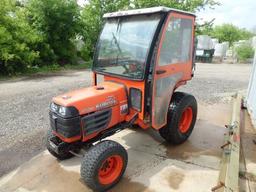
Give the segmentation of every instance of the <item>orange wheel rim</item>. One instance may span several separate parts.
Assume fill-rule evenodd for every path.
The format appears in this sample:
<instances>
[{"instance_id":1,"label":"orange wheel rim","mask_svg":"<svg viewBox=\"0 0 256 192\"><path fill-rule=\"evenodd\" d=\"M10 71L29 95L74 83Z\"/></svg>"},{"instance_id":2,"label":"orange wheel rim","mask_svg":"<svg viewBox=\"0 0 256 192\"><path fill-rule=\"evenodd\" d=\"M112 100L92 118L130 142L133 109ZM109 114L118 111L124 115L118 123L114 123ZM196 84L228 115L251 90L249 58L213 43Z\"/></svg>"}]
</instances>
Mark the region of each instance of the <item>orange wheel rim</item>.
<instances>
[{"instance_id":1,"label":"orange wheel rim","mask_svg":"<svg viewBox=\"0 0 256 192\"><path fill-rule=\"evenodd\" d=\"M181 133L185 133L189 130L193 117L193 112L191 107L187 107L189 108L186 108L183 112L179 122L179 129Z\"/></svg>"},{"instance_id":2,"label":"orange wheel rim","mask_svg":"<svg viewBox=\"0 0 256 192\"><path fill-rule=\"evenodd\" d=\"M104 161L103 162L99 170L98 174L99 182L104 185L107 185L112 183L120 176L123 166L123 161L120 155L114 155L109 157Z\"/></svg>"}]
</instances>

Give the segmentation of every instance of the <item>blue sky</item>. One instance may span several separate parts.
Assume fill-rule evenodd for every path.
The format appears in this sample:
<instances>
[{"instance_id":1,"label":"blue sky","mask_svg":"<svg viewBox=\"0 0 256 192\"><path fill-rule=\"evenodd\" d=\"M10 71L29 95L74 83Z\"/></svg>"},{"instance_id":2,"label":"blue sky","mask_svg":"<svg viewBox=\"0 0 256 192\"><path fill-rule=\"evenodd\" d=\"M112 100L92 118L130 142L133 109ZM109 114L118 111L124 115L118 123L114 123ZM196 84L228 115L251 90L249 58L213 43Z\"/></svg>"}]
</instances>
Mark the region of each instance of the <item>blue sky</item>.
<instances>
[{"instance_id":1,"label":"blue sky","mask_svg":"<svg viewBox=\"0 0 256 192\"><path fill-rule=\"evenodd\" d=\"M203 10L198 13L197 12L198 19L202 19L208 21L214 18L215 18L215 22L213 22L217 25L224 23L231 23L242 28L244 28L251 29L255 27L256 29L256 0L217 0L222 4L219 6L215 7L215 9L207 9ZM83 3L87 0L77 0L80 5L85 4Z\"/></svg>"},{"instance_id":2,"label":"blue sky","mask_svg":"<svg viewBox=\"0 0 256 192\"><path fill-rule=\"evenodd\" d=\"M256 27L256 0L220 0L218 1L222 4L221 5L212 10L210 9L202 10L201 12L197 13L198 18L202 18L205 20L211 20L212 18L216 18L214 22L217 25L224 23L231 23L237 26L249 29Z\"/></svg>"}]
</instances>

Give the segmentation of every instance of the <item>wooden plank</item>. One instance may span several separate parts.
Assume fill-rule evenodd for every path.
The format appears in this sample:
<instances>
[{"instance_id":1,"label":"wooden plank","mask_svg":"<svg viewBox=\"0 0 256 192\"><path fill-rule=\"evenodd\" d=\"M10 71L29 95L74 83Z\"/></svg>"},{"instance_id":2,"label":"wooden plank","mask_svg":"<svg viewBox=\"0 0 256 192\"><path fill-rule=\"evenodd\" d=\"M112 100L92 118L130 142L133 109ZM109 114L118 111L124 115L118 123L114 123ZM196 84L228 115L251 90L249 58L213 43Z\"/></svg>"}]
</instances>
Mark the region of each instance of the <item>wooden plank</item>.
<instances>
[{"instance_id":1,"label":"wooden plank","mask_svg":"<svg viewBox=\"0 0 256 192\"><path fill-rule=\"evenodd\" d=\"M235 98L233 100L233 107L232 116L230 124L226 126L228 130L228 134L227 132L224 137L225 141L224 145L222 146L223 150L222 161L221 159L219 178L218 182L216 186L212 188L212 191L219 192L238 192L239 190L238 184L239 178L239 167L240 145L240 114L241 110L242 96L238 93Z\"/></svg>"}]
</instances>

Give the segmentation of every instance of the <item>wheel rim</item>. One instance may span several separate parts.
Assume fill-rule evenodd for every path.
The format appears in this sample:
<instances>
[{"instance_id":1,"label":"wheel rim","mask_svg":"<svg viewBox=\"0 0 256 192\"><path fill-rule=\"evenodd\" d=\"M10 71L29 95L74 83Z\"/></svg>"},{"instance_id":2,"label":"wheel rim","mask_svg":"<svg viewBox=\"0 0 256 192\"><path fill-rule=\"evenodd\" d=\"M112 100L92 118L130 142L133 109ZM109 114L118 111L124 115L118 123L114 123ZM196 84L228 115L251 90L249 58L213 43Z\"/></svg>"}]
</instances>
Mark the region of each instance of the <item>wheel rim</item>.
<instances>
[{"instance_id":1,"label":"wheel rim","mask_svg":"<svg viewBox=\"0 0 256 192\"><path fill-rule=\"evenodd\" d=\"M189 130L193 117L193 112L191 107L187 107L182 113L182 115L179 122L179 129L181 133L185 133Z\"/></svg>"},{"instance_id":2,"label":"wheel rim","mask_svg":"<svg viewBox=\"0 0 256 192\"><path fill-rule=\"evenodd\" d=\"M113 156L108 157L102 164L99 170L98 174L99 182L102 184L107 185L112 183L118 178L121 173L123 166L123 161L121 157L122 156L117 155L113 155Z\"/></svg>"}]
</instances>

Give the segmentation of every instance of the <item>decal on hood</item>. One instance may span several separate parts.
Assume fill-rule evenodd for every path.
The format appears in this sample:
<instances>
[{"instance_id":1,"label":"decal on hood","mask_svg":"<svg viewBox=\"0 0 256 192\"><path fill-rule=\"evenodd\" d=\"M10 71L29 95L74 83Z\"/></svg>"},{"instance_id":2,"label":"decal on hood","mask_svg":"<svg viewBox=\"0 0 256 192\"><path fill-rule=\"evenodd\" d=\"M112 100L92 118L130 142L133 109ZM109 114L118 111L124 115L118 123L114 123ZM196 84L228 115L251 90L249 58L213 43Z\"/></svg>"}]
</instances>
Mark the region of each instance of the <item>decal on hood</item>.
<instances>
[{"instance_id":1,"label":"decal on hood","mask_svg":"<svg viewBox=\"0 0 256 192\"><path fill-rule=\"evenodd\" d=\"M110 107L117 104L118 103L115 97L113 96L108 96L106 100L106 101L103 102L96 105L96 110L100 110L105 108Z\"/></svg>"}]
</instances>

